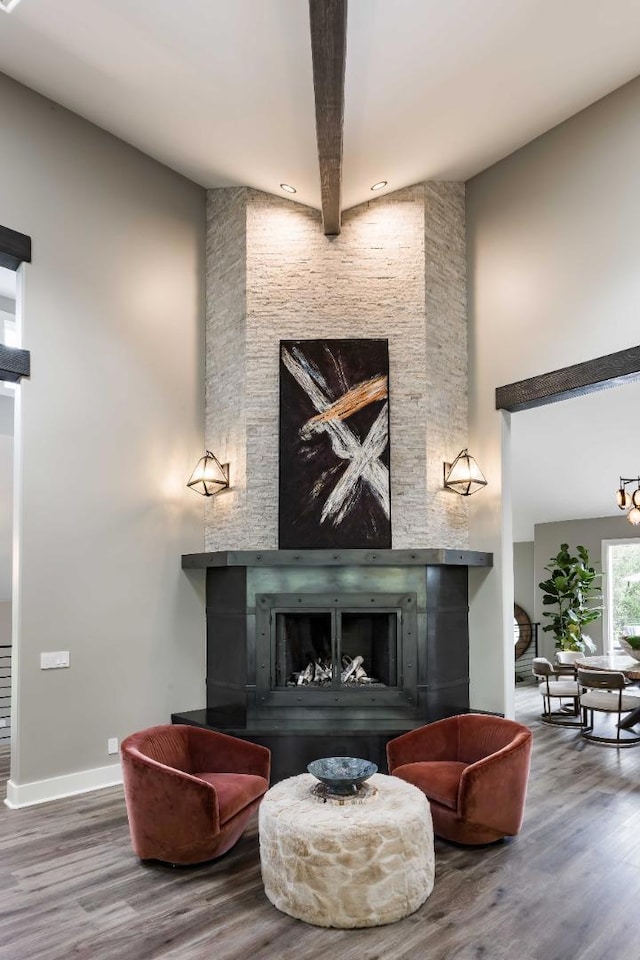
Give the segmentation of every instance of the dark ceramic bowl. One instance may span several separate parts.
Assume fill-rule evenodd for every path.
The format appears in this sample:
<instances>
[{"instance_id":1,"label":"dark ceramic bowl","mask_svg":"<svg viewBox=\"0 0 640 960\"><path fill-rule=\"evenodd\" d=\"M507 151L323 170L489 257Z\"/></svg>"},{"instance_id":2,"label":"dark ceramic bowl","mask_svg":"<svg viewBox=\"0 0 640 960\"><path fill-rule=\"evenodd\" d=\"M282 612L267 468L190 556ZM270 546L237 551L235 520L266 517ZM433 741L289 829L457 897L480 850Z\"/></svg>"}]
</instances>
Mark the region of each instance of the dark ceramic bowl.
<instances>
[{"instance_id":1,"label":"dark ceramic bowl","mask_svg":"<svg viewBox=\"0 0 640 960\"><path fill-rule=\"evenodd\" d=\"M355 793L359 784L363 783L377 771L377 765L364 759L345 757L333 757L315 760L308 764L307 771L327 786L330 792L340 795L347 795Z\"/></svg>"}]
</instances>

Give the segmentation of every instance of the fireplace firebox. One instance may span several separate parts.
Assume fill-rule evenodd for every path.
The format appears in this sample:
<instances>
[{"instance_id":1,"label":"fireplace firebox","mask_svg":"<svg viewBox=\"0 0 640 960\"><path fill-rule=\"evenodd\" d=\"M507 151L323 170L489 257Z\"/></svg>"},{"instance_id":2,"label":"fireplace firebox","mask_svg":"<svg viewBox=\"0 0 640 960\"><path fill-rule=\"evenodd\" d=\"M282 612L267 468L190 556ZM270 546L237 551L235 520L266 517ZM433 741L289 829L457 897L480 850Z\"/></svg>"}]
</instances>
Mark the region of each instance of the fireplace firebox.
<instances>
[{"instance_id":1,"label":"fireplace firebox","mask_svg":"<svg viewBox=\"0 0 640 960\"><path fill-rule=\"evenodd\" d=\"M309 593L301 592L290 594L257 594L256 599L256 711L259 716L285 716L294 708L312 710L316 718L331 717L337 705L343 709L372 707L376 715L397 715L399 708L408 716L416 715L417 693L417 594L397 594L370 591L366 593Z\"/></svg>"},{"instance_id":2,"label":"fireplace firebox","mask_svg":"<svg viewBox=\"0 0 640 960\"><path fill-rule=\"evenodd\" d=\"M492 554L441 549L392 550L234 551L183 556L183 570L206 569L207 664L206 708L173 714L172 720L222 730L271 748L273 780L303 772L309 761L328 755L359 756L373 761L384 771L386 740L413 727L469 709L468 646L468 567L492 565Z\"/></svg>"},{"instance_id":3,"label":"fireplace firebox","mask_svg":"<svg viewBox=\"0 0 640 960\"><path fill-rule=\"evenodd\" d=\"M304 598L305 605L311 605L311 611L305 614L298 609L275 609L272 621L275 627L272 647L270 651L272 664L276 667L271 683L275 688L308 687L335 690L359 688L398 687L398 611L340 610L333 612L316 608L308 598Z\"/></svg>"}]
</instances>

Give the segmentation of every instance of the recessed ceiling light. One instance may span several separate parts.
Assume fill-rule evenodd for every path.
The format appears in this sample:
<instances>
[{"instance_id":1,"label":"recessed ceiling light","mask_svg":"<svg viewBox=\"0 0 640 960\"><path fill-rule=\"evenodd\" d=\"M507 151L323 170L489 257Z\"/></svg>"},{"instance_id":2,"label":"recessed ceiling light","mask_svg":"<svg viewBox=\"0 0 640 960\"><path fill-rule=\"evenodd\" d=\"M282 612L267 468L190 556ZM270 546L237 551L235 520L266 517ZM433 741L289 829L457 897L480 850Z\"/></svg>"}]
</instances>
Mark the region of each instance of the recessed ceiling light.
<instances>
[{"instance_id":1,"label":"recessed ceiling light","mask_svg":"<svg viewBox=\"0 0 640 960\"><path fill-rule=\"evenodd\" d=\"M0 9L8 13L12 11L16 7L20 0L0 0Z\"/></svg>"},{"instance_id":2,"label":"recessed ceiling light","mask_svg":"<svg viewBox=\"0 0 640 960\"><path fill-rule=\"evenodd\" d=\"M280 185L281 189L288 193L293 194L297 192L295 187L285 183L281 183Z\"/></svg>"},{"instance_id":3,"label":"recessed ceiling light","mask_svg":"<svg viewBox=\"0 0 640 960\"><path fill-rule=\"evenodd\" d=\"M370 189L373 191L376 191L381 189L385 187L388 183L388 181L384 180L382 180L372 185Z\"/></svg>"}]
</instances>

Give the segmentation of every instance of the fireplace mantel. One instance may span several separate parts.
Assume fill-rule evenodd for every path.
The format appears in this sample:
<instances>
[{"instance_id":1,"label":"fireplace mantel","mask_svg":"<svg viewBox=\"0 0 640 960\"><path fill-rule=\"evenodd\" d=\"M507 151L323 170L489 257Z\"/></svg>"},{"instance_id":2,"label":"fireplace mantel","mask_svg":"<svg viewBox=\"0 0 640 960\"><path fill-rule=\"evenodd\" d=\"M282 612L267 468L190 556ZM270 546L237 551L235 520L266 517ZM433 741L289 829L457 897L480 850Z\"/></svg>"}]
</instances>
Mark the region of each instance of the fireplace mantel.
<instances>
[{"instance_id":1,"label":"fireplace mantel","mask_svg":"<svg viewBox=\"0 0 640 960\"><path fill-rule=\"evenodd\" d=\"M202 569L217 567L336 566L446 566L491 567L493 563L493 553L445 548L430 548L426 549L394 549L372 550L351 549L341 550L252 550L222 551L182 555L182 569Z\"/></svg>"}]
</instances>

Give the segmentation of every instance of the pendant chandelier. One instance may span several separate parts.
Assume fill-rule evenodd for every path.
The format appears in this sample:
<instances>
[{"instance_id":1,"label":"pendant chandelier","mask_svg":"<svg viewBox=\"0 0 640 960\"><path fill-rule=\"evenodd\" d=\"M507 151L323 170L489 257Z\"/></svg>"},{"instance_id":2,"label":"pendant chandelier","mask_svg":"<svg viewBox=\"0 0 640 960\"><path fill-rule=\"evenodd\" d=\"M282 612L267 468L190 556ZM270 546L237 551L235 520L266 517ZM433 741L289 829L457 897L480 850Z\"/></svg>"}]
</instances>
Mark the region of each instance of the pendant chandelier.
<instances>
[{"instance_id":1,"label":"pendant chandelier","mask_svg":"<svg viewBox=\"0 0 640 960\"><path fill-rule=\"evenodd\" d=\"M620 484L616 494L616 502L620 510L628 510L627 519L629 523L635 526L640 525L640 476L635 478L628 478L620 477ZM630 491L627 488L631 485L636 487Z\"/></svg>"}]
</instances>

